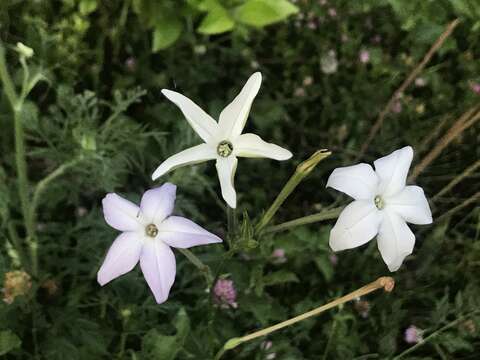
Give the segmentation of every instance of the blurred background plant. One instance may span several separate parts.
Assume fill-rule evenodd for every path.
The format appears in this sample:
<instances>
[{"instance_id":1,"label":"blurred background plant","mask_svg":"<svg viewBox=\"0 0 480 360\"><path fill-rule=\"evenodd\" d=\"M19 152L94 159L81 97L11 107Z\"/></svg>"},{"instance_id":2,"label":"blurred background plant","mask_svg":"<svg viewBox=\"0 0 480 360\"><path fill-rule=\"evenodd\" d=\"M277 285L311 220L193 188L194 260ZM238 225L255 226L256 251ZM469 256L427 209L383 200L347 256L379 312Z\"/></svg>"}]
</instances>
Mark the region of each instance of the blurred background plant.
<instances>
[{"instance_id":1,"label":"blurred background plant","mask_svg":"<svg viewBox=\"0 0 480 360\"><path fill-rule=\"evenodd\" d=\"M397 285L392 295L373 295L231 351L230 359L473 359L480 350L480 277L479 144L480 66L480 2L473 0L405 1L397 0L332 1L236 0L129 1L65 0L3 0L0 12L0 35L14 89L26 96L19 111L13 107L4 81L0 109L0 275L3 282L3 301L0 305L0 354L9 359L89 359L117 357L123 359L210 359L227 339L296 315L369 282L387 271L374 245L333 255L328 248L328 234L334 220L256 236L252 224L261 217L300 162L322 147L334 152L308 176L280 209L273 221L277 224L346 203L339 193L324 189L327 176L335 167L353 164L360 157L367 162L409 143L416 151L413 175L429 196L436 220L432 226L416 229L416 250L395 276ZM219 278L212 294L208 294L202 273L178 254L178 275L169 301L157 306L137 270L100 289L94 276L115 234L103 222L100 204L105 193L113 190L134 200L152 184L149 176L162 159L199 141L176 108L161 96L161 88L177 89L216 116L254 71L261 71L265 80L252 109L249 128L295 153L292 162L244 160L235 181L239 197L238 215L247 210L249 218L239 218L239 247L221 262L224 251L219 247L192 250ZM180 187L176 211L191 218L225 238L226 216L212 164L179 169L164 178ZM404 92L393 95L454 18L462 20ZM29 191L20 193L14 137L16 124L24 131ZM26 196L36 211L32 222L38 271L34 269L30 252L32 238L26 232L21 196ZM364 147L378 116L390 101L391 105L372 141Z\"/></svg>"}]
</instances>

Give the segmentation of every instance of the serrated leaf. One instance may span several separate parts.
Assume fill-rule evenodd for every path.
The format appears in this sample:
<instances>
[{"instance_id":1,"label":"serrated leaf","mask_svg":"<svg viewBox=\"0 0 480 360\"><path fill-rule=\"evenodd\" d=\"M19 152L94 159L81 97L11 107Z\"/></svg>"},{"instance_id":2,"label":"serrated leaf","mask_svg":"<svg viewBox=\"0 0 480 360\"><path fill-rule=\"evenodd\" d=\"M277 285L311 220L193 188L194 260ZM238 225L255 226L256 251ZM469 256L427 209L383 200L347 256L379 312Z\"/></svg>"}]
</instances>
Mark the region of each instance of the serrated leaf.
<instances>
[{"instance_id":1,"label":"serrated leaf","mask_svg":"<svg viewBox=\"0 0 480 360\"><path fill-rule=\"evenodd\" d=\"M298 8L287 0L250 0L237 8L235 14L238 21L251 26L262 27L284 20L289 16L298 12Z\"/></svg>"},{"instance_id":2,"label":"serrated leaf","mask_svg":"<svg viewBox=\"0 0 480 360\"><path fill-rule=\"evenodd\" d=\"M182 29L182 24L178 19L174 18L169 19L165 18L160 22L158 22L155 26L153 33L152 51L155 52L165 49L172 45L179 37L181 33Z\"/></svg>"},{"instance_id":3,"label":"serrated leaf","mask_svg":"<svg viewBox=\"0 0 480 360\"><path fill-rule=\"evenodd\" d=\"M211 9L203 19L197 30L200 33L211 35L218 34L232 30L234 27L234 21L226 9L219 4Z\"/></svg>"},{"instance_id":4,"label":"serrated leaf","mask_svg":"<svg viewBox=\"0 0 480 360\"><path fill-rule=\"evenodd\" d=\"M15 334L11 331L9 330L5 330L0 332L0 355L4 355L15 349L20 347L21 343L21 339Z\"/></svg>"}]
</instances>

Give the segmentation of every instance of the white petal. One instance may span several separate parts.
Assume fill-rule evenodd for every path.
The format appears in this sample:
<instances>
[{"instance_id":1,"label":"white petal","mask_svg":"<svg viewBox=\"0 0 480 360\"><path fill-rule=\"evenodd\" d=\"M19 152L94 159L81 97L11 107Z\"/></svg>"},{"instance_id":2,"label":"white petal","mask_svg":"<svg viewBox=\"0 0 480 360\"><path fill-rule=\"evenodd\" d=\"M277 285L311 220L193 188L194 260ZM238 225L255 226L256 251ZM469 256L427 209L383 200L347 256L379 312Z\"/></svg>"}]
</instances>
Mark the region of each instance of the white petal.
<instances>
[{"instance_id":1,"label":"white petal","mask_svg":"<svg viewBox=\"0 0 480 360\"><path fill-rule=\"evenodd\" d=\"M152 176L153 181L170 171L183 166L200 163L206 161L216 158L216 149L208 144L201 144L187 149L180 152L170 157L163 162L155 171Z\"/></svg>"},{"instance_id":2,"label":"white petal","mask_svg":"<svg viewBox=\"0 0 480 360\"><path fill-rule=\"evenodd\" d=\"M386 156L376 160L374 164L376 172L380 179L379 191L381 195L388 196L392 196L401 191L405 186L408 173L413 157L413 149L409 146L404 147L404 148L397 150Z\"/></svg>"},{"instance_id":3,"label":"white petal","mask_svg":"<svg viewBox=\"0 0 480 360\"><path fill-rule=\"evenodd\" d=\"M372 201L360 200L356 200L345 207L331 231L329 244L333 251L339 251L354 248L363 245L373 238L378 232L379 225L382 217Z\"/></svg>"},{"instance_id":4,"label":"white petal","mask_svg":"<svg viewBox=\"0 0 480 360\"><path fill-rule=\"evenodd\" d=\"M105 259L97 275L97 281L102 286L114 279L132 270L138 262L142 247L142 241L136 233L132 232L124 232L117 237L109 249Z\"/></svg>"},{"instance_id":5,"label":"white petal","mask_svg":"<svg viewBox=\"0 0 480 360\"><path fill-rule=\"evenodd\" d=\"M218 125L216 121L196 104L188 98L181 94L167 89L163 89L162 92L167 98L178 106L191 126L198 135L206 142L216 139L218 132Z\"/></svg>"},{"instance_id":6,"label":"white petal","mask_svg":"<svg viewBox=\"0 0 480 360\"><path fill-rule=\"evenodd\" d=\"M404 220L398 215L389 211L384 211L383 220L379 230L379 234L377 238L378 247L384 261L391 272L398 270L405 257L412 253L415 242L415 237Z\"/></svg>"},{"instance_id":7,"label":"white petal","mask_svg":"<svg viewBox=\"0 0 480 360\"><path fill-rule=\"evenodd\" d=\"M428 224L432 223L432 214L429 205L422 188L418 186L407 186L399 193L390 198L386 199L386 208L398 214L407 222L415 224Z\"/></svg>"},{"instance_id":8,"label":"white petal","mask_svg":"<svg viewBox=\"0 0 480 360\"><path fill-rule=\"evenodd\" d=\"M377 196L377 189L379 180L377 176L370 165L363 163L346 167L336 168L329 177L326 187L331 187L348 195L357 200L366 199L373 199L376 194Z\"/></svg>"},{"instance_id":9,"label":"white petal","mask_svg":"<svg viewBox=\"0 0 480 360\"><path fill-rule=\"evenodd\" d=\"M188 248L199 245L203 245L223 242L220 238L204 229L190 220L182 217L175 216L171 216L161 224L159 228L159 232L156 238L162 240L170 246L177 248Z\"/></svg>"},{"instance_id":10,"label":"white petal","mask_svg":"<svg viewBox=\"0 0 480 360\"><path fill-rule=\"evenodd\" d=\"M172 213L174 206L176 195L176 185L169 183L165 183L164 185L147 191L142 196L140 207L144 220L148 223L152 223L159 224Z\"/></svg>"},{"instance_id":11,"label":"white petal","mask_svg":"<svg viewBox=\"0 0 480 360\"><path fill-rule=\"evenodd\" d=\"M139 207L133 203L125 199L114 193L108 193L102 201L104 217L107 223L114 228L121 231L134 231L140 226L139 219Z\"/></svg>"},{"instance_id":12,"label":"white petal","mask_svg":"<svg viewBox=\"0 0 480 360\"><path fill-rule=\"evenodd\" d=\"M154 239L147 239L140 256L140 265L144 276L158 304L162 303L166 301L175 279L176 269L176 264L175 257L170 247L161 241Z\"/></svg>"},{"instance_id":13,"label":"white petal","mask_svg":"<svg viewBox=\"0 0 480 360\"><path fill-rule=\"evenodd\" d=\"M231 208L236 208L236 194L234 186L234 178L237 166L238 161L235 156L232 155L226 158L218 158L216 164L217 171L220 183L222 195L224 199Z\"/></svg>"},{"instance_id":14,"label":"white petal","mask_svg":"<svg viewBox=\"0 0 480 360\"><path fill-rule=\"evenodd\" d=\"M242 133L244 127L249 114L252 103L260 88L262 77L260 71L252 74L238 95L228 106L224 108L220 115L219 119L220 133L224 136L226 140L235 138Z\"/></svg>"},{"instance_id":15,"label":"white petal","mask_svg":"<svg viewBox=\"0 0 480 360\"><path fill-rule=\"evenodd\" d=\"M247 133L239 136L235 141L234 146L234 150L236 155L242 157L251 157L253 158L258 157L265 158L269 158L277 160L286 160L292 157L292 153L290 151L272 143L268 143L263 140L257 135L249 133Z\"/></svg>"}]
</instances>

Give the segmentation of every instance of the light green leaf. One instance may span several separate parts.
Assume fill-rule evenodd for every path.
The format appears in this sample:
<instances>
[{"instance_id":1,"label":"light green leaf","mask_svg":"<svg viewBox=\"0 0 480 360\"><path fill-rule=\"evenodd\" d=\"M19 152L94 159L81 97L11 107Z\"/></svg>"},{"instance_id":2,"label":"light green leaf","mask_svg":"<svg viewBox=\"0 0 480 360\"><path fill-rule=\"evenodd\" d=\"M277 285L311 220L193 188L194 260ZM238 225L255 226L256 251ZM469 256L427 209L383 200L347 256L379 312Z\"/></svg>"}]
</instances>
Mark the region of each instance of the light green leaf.
<instances>
[{"instance_id":1,"label":"light green leaf","mask_svg":"<svg viewBox=\"0 0 480 360\"><path fill-rule=\"evenodd\" d=\"M79 10L82 15L87 15L91 13L97 9L98 3L97 5L97 0L81 0L80 4L79 5Z\"/></svg>"},{"instance_id":2,"label":"light green leaf","mask_svg":"<svg viewBox=\"0 0 480 360\"><path fill-rule=\"evenodd\" d=\"M249 0L245 3L237 8L235 14L238 21L248 25L261 27L284 20L289 16L298 12L298 8L287 0Z\"/></svg>"},{"instance_id":3,"label":"light green leaf","mask_svg":"<svg viewBox=\"0 0 480 360\"><path fill-rule=\"evenodd\" d=\"M234 21L226 9L219 4L211 9L203 19L197 30L199 33L208 34L218 34L232 30L234 26Z\"/></svg>"},{"instance_id":4,"label":"light green leaf","mask_svg":"<svg viewBox=\"0 0 480 360\"><path fill-rule=\"evenodd\" d=\"M162 21L156 24L153 32L153 36L152 51L155 52L162 50L172 45L179 37L181 33L182 29L182 24L178 19L174 18L169 19L165 18Z\"/></svg>"},{"instance_id":5,"label":"light green leaf","mask_svg":"<svg viewBox=\"0 0 480 360\"><path fill-rule=\"evenodd\" d=\"M5 330L0 332L0 355L4 355L15 349L20 347L21 343L21 341L19 337L11 331L9 330Z\"/></svg>"}]
</instances>

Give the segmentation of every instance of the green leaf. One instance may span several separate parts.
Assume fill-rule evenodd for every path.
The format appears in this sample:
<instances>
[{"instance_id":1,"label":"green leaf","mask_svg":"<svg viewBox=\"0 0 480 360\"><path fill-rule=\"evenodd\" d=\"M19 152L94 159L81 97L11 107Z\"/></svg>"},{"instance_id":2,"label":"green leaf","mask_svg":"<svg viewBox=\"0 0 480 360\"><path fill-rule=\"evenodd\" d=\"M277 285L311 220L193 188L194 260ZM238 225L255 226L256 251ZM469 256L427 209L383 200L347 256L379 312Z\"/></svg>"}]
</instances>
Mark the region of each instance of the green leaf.
<instances>
[{"instance_id":1,"label":"green leaf","mask_svg":"<svg viewBox=\"0 0 480 360\"><path fill-rule=\"evenodd\" d=\"M9 330L5 330L0 332L0 355L4 355L8 353L14 349L19 348L21 344L21 341L19 337L11 331Z\"/></svg>"},{"instance_id":2,"label":"green leaf","mask_svg":"<svg viewBox=\"0 0 480 360\"><path fill-rule=\"evenodd\" d=\"M199 33L206 34L218 34L232 30L234 26L234 21L226 9L220 5L217 5L212 8L203 19L198 28L197 29Z\"/></svg>"},{"instance_id":3,"label":"green leaf","mask_svg":"<svg viewBox=\"0 0 480 360\"><path fill-rule=\"evenodd\" d=\"M174 18L165 18L156 24L153 32L153 36L152 51L157 52L166 48L172 45L179 37L181 33L182 29L182 24L178 19Z\"/></svg>"},{"instance_id":4,"label":"green leaf","mask_svg":"<svg viewBox=\"0 0 480 360\"><path fill-rule=\"evenodd\" d=\"M280 270L269 274L263 277L263 282L265 286L270 286L278 284L281 284L289 282L299 282L299 280L297 276L292 272L284 270Z\"/></svg>"},{"instance_id":5,"label":"green leaf","mask_svg":"<svg viewBox=\"0 0 480 360\"><path fill-rule=\"evenodd\" d=\"M235 14L238 21L248 25L259 27L261 27L284 20L289 16L298 12L299 11L297 7L286 0L250 0L238 7Z\"/></svg>"},{"instance_id":6,"label":"green leaf","mask_svg":"<svg viewBox=\"0 0 480 360\"><path fill-rule=\"evenodd\" d=\"M81 0L80 4L79 5L79 10L82 15L87 15L91 13L97 9L98 3L97 5L97 0Z\"/></svg>"}]
</instances>

